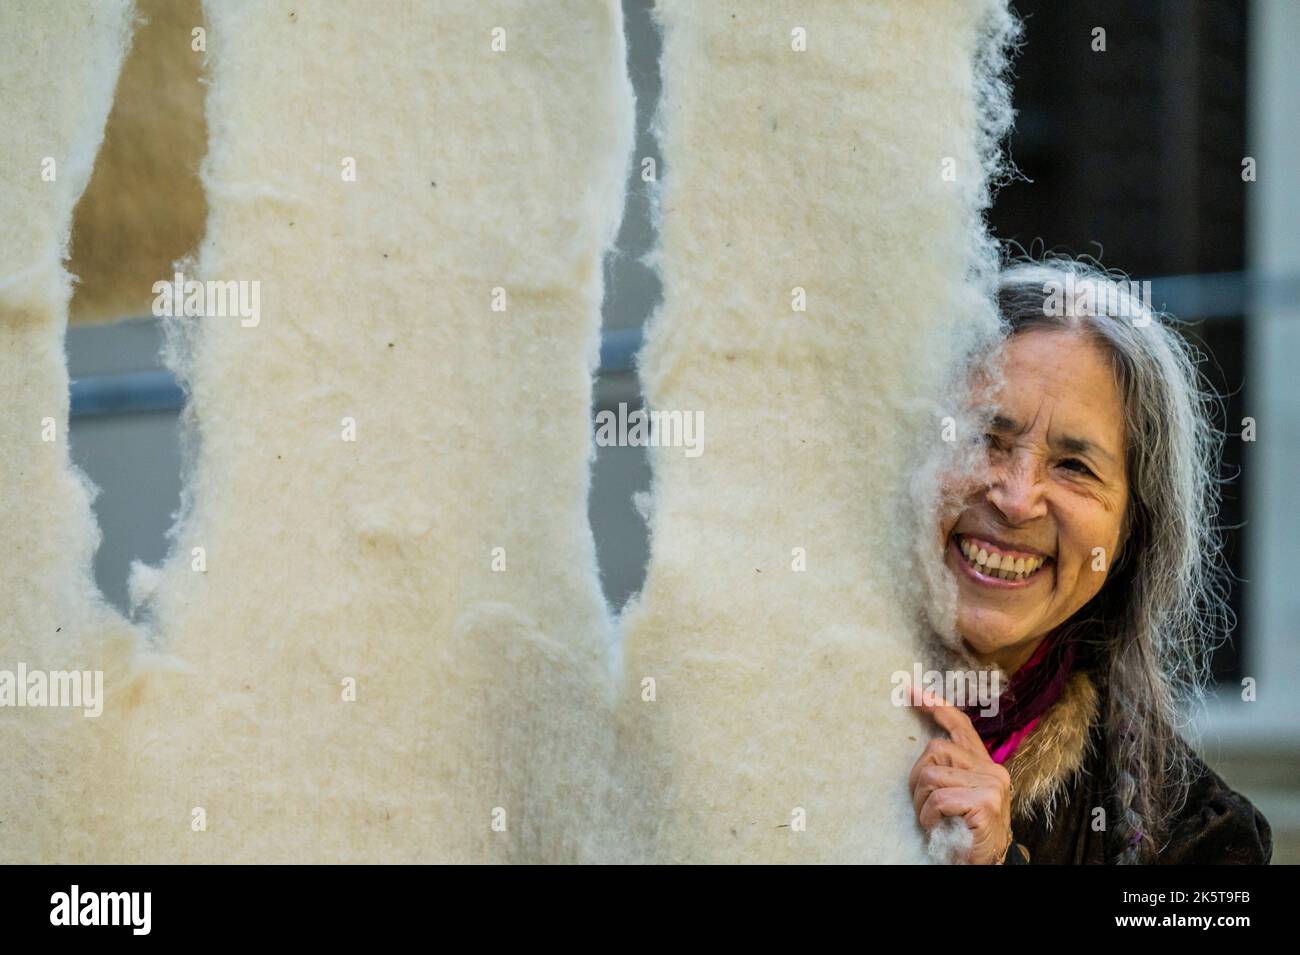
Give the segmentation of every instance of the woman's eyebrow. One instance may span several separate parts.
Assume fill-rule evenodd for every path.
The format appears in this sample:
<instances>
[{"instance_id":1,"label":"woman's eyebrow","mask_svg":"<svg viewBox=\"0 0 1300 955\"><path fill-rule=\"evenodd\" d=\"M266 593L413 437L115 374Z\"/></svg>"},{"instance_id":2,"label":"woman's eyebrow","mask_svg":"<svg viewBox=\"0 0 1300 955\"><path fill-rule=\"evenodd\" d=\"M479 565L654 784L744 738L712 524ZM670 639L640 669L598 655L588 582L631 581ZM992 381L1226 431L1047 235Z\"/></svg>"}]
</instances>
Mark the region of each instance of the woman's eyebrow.
<instances>
[{"instance_id":1,"label":"woman's eyebrow","mask_svg":"<svg viewBox=\"0 0 1300 955\"><path fill-rule=\"evenodd\" d=\"M1067 453L1088 455L1093 453L1113 464L1117 462L1115 456L1098 443L1081 437L1065 435L1051 439L1051 445L1059 450ZM1002 413L994 413L989 420L989 428L995 432L1016 435L1023 433L1026 426Z\"/></svg>"},{"instance_id":2,"label":"woman's eyebrow","mask_svg":"<svg viewBox=\"0 0 1300 955\"><path fill-rule=\"evenodd\" d=\"M1097 443L1082 438L1071 436L1062 436L1052 441L1055 446L1068 453L1088 455L1094 454L1103 458L1112 464L1116 461L1114 455Z\"/></svg>"}]
</instances>

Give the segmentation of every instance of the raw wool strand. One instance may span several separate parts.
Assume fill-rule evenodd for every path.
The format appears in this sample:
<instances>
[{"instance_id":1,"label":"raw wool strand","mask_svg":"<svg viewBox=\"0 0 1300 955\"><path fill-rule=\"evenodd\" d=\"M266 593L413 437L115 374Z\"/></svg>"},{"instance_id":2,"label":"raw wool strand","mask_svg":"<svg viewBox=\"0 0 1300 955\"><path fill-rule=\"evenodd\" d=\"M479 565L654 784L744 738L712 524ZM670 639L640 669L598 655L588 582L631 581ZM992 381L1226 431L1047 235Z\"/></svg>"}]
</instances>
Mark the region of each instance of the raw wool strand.
<instances>
[{"instance_id":1,"label":"raw wool strand","mask_svg":"<svg viewBox=\"0 0 1300 955\"><path fill-rule=\"evenodd\" d=\"M127 623L103 602L93 582L92 559L100 537L90 507L96 489L70 462L68 440L69 380L63 348L72 278L65 269L74 208L87 183L102 137L119 71L129 43L132 6L129 0L11 0L0 5L0 99L4 133L0 137L0 377L4 385L4 413L0 418L0 536L6 551L0 580L0 668L15 676L23 666L28 675L100 671L105 694L110 694L135 637ZM0 864L85 860L94 854L96 834L92 821L111 809L87 767L92 753L111 755L117 744L105 717L86 717L86 707L18 706L10 700L0 712Z\"/></svg>"},{"instance_id":2,"label":"raw wool strand","mask_svg":"<svg viewBox=\"0 0 1300 955\"><path fill-rule=\"evenodd\" d=\"M258 321L211 315L171 320L169 361L189 392L187 485L173 551L159 569L139 567L131 588L157 649L138 658L126 729L127 773L104 770L122 804L111 861L256 862L558 862L594 859L601 850L592 808L604 799L612 738L607 650L612 626L599 587L587 510L591 375L598 351L603 255L616 233L631 156L634 109L617 2L371 3L361 7L242 0L205 3L211 76L206 110L210 141L202 172L210 218L192 277L200 281L261 283Z\"/></svg>"},{"instance_id":3,"label":"raw wool strand","mask_svg":"<svg viewBox=\"0 0 1300 955\"><path fill-rule=\"evenodd\" d=\"M787 2L721 5L661 0L655 14L664 31L663 96L655 120L665 162L658 209L664 301L648 330L639 368L651 408L703 414L705 443L698 458L673 447L652 448L651 564L643 591L624 612L626 670L620 710L624 783L649 811L628 841L629 854L666 862L930 862L907 790L907 773L934 729L930 719L891 702L891 675L922 659L929 605L944 595L931 502L942 469L972 461L969 441L942 446L943 416L966 423L955 381L964 361L996 338L995 254L981 217L998 163L992 143L1009 119L1000 73L1010 22L1003 0L949 0L930 5L922 18L911 2ZM961 848L942 835L933 853L948 860Z\"/></svg>"}]
</instances>

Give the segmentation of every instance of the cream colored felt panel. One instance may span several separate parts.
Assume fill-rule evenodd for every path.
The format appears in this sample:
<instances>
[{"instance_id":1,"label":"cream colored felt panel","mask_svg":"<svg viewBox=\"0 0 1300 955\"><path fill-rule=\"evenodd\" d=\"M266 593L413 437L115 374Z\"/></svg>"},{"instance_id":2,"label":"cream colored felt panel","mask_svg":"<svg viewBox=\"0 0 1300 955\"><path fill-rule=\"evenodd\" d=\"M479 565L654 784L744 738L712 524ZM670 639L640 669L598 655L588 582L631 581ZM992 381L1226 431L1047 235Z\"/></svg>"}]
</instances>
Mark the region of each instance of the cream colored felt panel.
<instances>
[{"instance_id":1,"label":"cream colored felt panel","mask_svg":"<svg viewBox=\"0 0 1300 955\"><path fill-rule=\"evenodd\" d=\"M704 453L694 458L671 446L653 449L652 557L644 592L625 614L626 662L622 712L627 784L652 808L639 835L651 858L676 861L922 861L929 857L909 799L907 772L930 734L928 719L890 704L891 674L923 658L928 577L941 553L927 508L943 457L941 418L960 415L949 383L956 362L997 329L988 283L995 260L979 216L997 163L994 140L1009 118L1004 89L995 80L1009 23L1001 0L881 0L707 4L661 0L664 91L657 118L664 161L661 201L663 302L640 360L643 385L653 408L703 414ZM806 295L806 311L794 310L798 289Z\"/></svg>"},{"instance_id":2,"label":"cream colored felt panel","mask_svg":"<svg viewBox=\"0 0 1300 955\"><path fill-rule=\"evenodd\" d=\"M101 602L91 575L91 561L99 535L89 509L93 488L70 466L67 435L69 383L63 347L70 283L64 268L73 209L90 176L129 36L131 5L127 0L11 0L0 5L0 338L0 640L0 669L12 674L104 668L125 655L130 634L124 622ZM97 781L85 771L90 752L110 747L98 721L66 708L20 708L11 703L0 707L0 862L39 860L53 854L76 856L97 836L81 821L94 818L100 805Z\"/></svg>"},{"instance_id":3,"label":"cream colored felt panel","mask_svg":"<svg viewBox=\"0 0 1300 955\"><path fill-rule=\"evenodd\" d=\"M593 857L598 833L588 819L603 787L610 733L607 620L586 519L592 370L598 354L601 260L620 219L634 123L620 8L613 0L327 4L223 0L208 4L210 151L202 171L211 214L198 268L202 280L260 282L260 323L210 315L174 322L172 360L191 392L187 426L194 453L174 552L160 569L138 568L132 586L159 644L155 656L139 659L124 731L128 759L119 786L123 809L104 855L125 861L561 861Z\"/></svg>"}]
</instances>

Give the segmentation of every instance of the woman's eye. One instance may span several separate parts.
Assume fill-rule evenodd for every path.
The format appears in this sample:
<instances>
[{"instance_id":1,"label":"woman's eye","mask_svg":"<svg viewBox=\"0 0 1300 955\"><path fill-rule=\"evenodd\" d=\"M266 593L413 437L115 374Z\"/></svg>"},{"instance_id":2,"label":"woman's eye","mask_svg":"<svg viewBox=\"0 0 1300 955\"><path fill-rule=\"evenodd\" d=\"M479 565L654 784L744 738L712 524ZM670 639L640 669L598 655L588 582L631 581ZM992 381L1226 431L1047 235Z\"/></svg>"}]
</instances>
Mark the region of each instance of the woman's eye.
<instances>
[{"instance_id":1,"label":"woman's eye","mask_svg":"<svg viewBox=\"0 0 1300 955\"><path fill-rule=\"evenodd\" d=\"M1061 462L1062 466L1077 473L1083 474L1091 476L1092 472L1088 466L1078 459L1067 459Z\"/></svg>"}]
</instances>

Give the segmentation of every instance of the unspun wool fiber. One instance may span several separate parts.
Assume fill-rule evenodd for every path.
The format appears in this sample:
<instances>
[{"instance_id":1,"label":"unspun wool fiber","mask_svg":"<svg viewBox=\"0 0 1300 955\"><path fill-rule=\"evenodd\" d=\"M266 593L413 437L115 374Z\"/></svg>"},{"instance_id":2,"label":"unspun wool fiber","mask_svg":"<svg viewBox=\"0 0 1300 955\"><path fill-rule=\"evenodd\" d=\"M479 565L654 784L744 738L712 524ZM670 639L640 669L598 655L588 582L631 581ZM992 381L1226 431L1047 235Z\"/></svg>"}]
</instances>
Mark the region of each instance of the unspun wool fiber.
<instances>
[{"instance_id":1,"label":"unspun wool fiber","mask_svg":"<svg viewBox=\"0 0 1300 955\"><path fill-rule=\"evenodd\" d=\"M595 857L598 833L588 820L604 786L613 738L608 654L612 625L599 589L587 509L592 374L598 357L603 258L620 219L635 116L619 5L613 0L328 4L226 0L205 4L209 65L206 235L189 280L259 284L260 314L170 318L168 359L186 388L187 479L171 552L161 568L138 567L131 586L141 647L121 639L94 750L77 765L45 760L28 746L22 773L58 790L47 803L6 813L6 835L42 814L80 837L70 846L42 835L2 845L5 860L140 862L582 861ZM5 235L5 249L41 249L42 314L10 318L45 363L8 425L35 431L34 414L66 415L57 272L75 196L85 185L122 53L127 6L83 5L70 23L29 6L31 29L4 31L4 63L33 115L18 136L25 155L5 158L6 176L26 174L43 150L71 149L80 187L67 183L55 204L28 175L6 221L39 224L40 235ZM37 592L6 583L31 641L66 619L69 552L85 564L93 532L61 451L39 466L68 490L43 498L54 528L5 515L32 543L22 578L52 581ZM36 30L63 52L46 65L20 56ZM93 804L47 778L94 780ZM32 787L5 779L6 808L19 806ZM41 717L5 712L24 739ZM63 117L64 129L40 128L39 115ZM86 99L97 108L74 111L62 100Z\"/></svg>"},{"instance_id":2,"label":"unspun wool fiber","mask_svg":"<svg viewBox=\"0 0 1300 955\"><path fill-rule=\"evenodd\" d=\"M121 675L111 667L128 655L134 638L129 626L100 599L90 568L100 535L90 510L94 489L70 461L68 450L69 381L63 343L72 280L64 268L74 207L90 176L130 34L131 4L125 0L17 0L0 4L0 100L5 122L0 144L0 545L5 548L0 577L0 669L10 674L100 669L109 683ZM99 780L88 768L113 744L80 709L10 706L0 706L0 861L50 861L79 855L95 838L81 822L100 802Z\"/></svg>"},{"instance_id":3,"label":"unspun wool fiber","mask_svg":"<svg viewBox=\"0 0 1300 955\"><path fill-rule=\"evenodd\" d=\"M664 296L639 363L650 406L704 415L704 453L652 448L651 562L644 590L615 622L601 597L586 512L604 255L615 240L632 153L634 109L617 0L309 4L284 0L206 1L206 234L185 278L257 294L259 313L170 316L166 358L185 387L186 482L167 560L133 572L131 621L107 608L91 580L93 488L68 463L65 335L71 284L66 268L74 208L91 176L136 13L128 0L0 4L0 86L8 120L0 148L0 380L6 382L0 530L6 545L0 665L103 670L105 712L0 708L0 861L211 862L927 861L960 854L963 829L948 826L928 850L908 799L907 772L933 728L891 701L891 674L955 654L951 583L935 566L938 480L974 454L940 439L945 420L967 423L955 371L994 340L993 249L982 220L1009 111L1001 73L1013 26L1003 0L831 2L659 3L665 91L654 120L665 160L656 205ZM109 267L92 302L137 292ZM135 264L180 253L184 228Z\"/></svg>"},{"instance_id":4,"label":"unspun wool fiber","mask_svg":"<svg viewBox=\"0 0 1300 955\"><path fill-rule=\"evenodd\" d=\"M1001 75L1014 25L1002 0L903 0L709 4L661 0L664 93L655 118L665 160L659 203L664 298L639 361L643 387L652 408L703 414L707 442L697 458L672 447L652 447L651 559L645 589L623 614L627 660L619 714L626 786L649 808L638 836L648 858L672 862L930 862L907 786L908 771L935 729L929 718L891 703L891 674L949 659L950 644L953 594L942 573L934 513L940 473L974 459L967 442L942 442L944 418L969 423L956 386L958 369L999 331L991 294L996 257L982 220L992 182L1002 173L996 143L1011 116ZM950 859L962 833L948 825L935 854Z\"/></svg>"}]
</instances>

